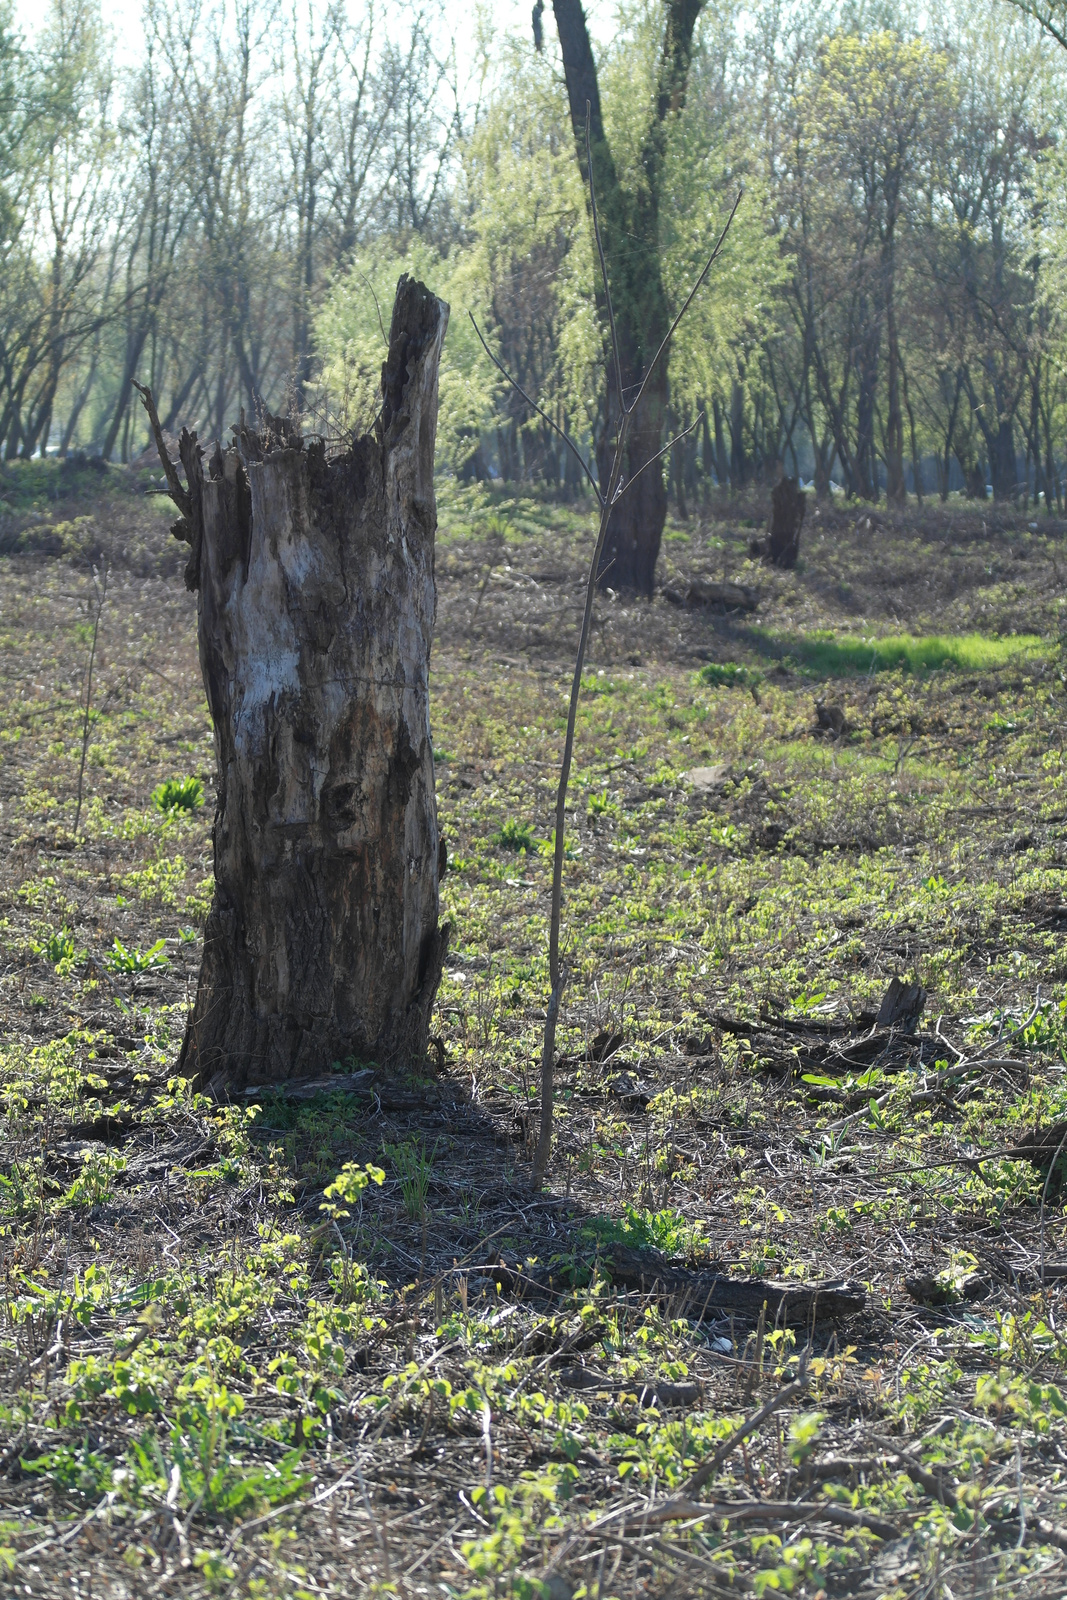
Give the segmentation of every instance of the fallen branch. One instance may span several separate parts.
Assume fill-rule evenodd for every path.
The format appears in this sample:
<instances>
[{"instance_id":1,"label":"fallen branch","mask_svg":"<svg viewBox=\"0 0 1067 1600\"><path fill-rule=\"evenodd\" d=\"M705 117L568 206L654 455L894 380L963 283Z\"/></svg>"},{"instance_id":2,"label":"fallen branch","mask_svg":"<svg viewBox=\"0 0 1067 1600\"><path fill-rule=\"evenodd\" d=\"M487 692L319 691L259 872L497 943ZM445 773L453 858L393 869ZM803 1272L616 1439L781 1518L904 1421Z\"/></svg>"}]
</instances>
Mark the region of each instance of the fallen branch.
<instances>
[{"instance_id":1,"label":"fallen branch","mask_svg":"<svg viewBox=\"0 0 1067 1600\"><path fill-rule=\"evenodd\" d=\"M636 1532L671 1521L713 1519L733 1522L762 1520L795 1522L819 1519L845 1527L865 1529L884 1539L897 1539L901 1531L888 1520L870 1513L855 1511L832 1502L760 1501L706 1503L680 1498L673 1498L630 1519L624 1525L625 1533Z\"/></svg>"}]
</instances>

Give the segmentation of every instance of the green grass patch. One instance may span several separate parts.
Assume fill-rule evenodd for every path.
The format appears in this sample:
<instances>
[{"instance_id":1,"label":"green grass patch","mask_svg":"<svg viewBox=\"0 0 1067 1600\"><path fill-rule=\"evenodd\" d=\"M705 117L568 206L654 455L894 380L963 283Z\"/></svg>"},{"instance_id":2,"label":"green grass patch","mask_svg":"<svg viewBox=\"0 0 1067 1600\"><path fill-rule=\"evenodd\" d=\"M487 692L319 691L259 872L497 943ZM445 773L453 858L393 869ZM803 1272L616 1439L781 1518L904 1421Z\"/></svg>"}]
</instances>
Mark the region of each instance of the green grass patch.
<instances>
[{"instance_id":1,"label":"green grass patch","mask_svg":"<svg viewBox=\"0 0 1067 1600\"><path fill-rule=\"evenodd\" d=\"M1047 653L1048 643L1036 635L1024 634L993 638L978 634L916 636L907 634L872 637L833 634L827 630L808 635L778 635L756 628L751 635L759 650L814 676L846 676L889 670L916 672L949 668L964 671L984 671L1003 667L1013 661L1038 657Z\"/></svg>"},{"instance_id":2,"label":"green grass patch","mask_svg":"<svg viewBox=\"0 0 1067 1600\"><path fill-rule=\"evenodd\" d=\"M731 662L708 662L698 671L697 678L701 684L716 686L735 686L742 687L757 684L761 681L761 673L740 664Z\"/></svg>"}]
</instances>

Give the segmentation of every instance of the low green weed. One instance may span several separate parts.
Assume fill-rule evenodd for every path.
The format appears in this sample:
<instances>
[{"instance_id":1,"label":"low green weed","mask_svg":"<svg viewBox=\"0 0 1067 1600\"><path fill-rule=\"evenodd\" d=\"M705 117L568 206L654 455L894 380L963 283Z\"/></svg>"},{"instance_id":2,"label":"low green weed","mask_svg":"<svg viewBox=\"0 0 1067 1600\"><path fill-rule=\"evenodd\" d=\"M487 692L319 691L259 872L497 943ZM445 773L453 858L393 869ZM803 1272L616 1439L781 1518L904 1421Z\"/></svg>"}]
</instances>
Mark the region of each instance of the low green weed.
<instances>
[{"instance_id":1,"label":"low green weed","mask_svg":"<svg viewBox=\"0 0 1067 1600\"><path fill-rule=\"evenodd\" d=\"M700 684L714 686L735 687L756 686L762 681L762 673L738 663L729 662L723 663L709 662L700 668L696 675Z\"/></svg>"},{"instance_id":2,"label":"low green weed","mask_svg":"<svg viewBox=\"0 0 1067 1600\"><path fill-rule=\"evenodd\" d=\"M583 1235L604 1244L619 1243L638 1248L654 1248L672 1257L692 1256L703 1241L703 1228L699 1222L690 1223L678 1209L666 1208L655 1212L627 1204L621 1218L591 1217L583 1226Z\"/></svg>"},{"instance_id":3,"label":"low green weed","mask_svg":"<svg viewBox=\"0 0 1067 1600\"><path fill-rule=\"evenodd\" d=\"M425 1203L438 1146L435 1144L433 1151L427 1154L421 1141L412 1140L397 1144L383 1144L383 1153L391 1162L400 1181L405 1210L412 1219L421 1220L425 1211Z\"/></svg>"},{"instance_id":4,"label":"low green weed","mask_svg":"<svg viewBox=\"0 0 1067 1600\"><path fill-rule=\"evenodd\" d=\"M110 970L127 974L136 975L168 966L169 960L165 953L166 941L160 938L146 951L126 947L116 936L111 950L105 957L105 962Z\"/></svg>"},{"instance_id":5,"label":"low green weed","mask_svg":"<svg viewBox=\"0 0 1067 1600\"><path fill-rule=\"evenodd\" d=\"M87 1437L79 1448L63 1446L36 1458L19 1460L22 1470L40 1477L67 1491L73 1491L95 1502L113 1487L115 1462L103 1453L91 1448Z\"/></svg>"},{"instance_id":6,"label":"low green weed","mask_svg":"<svg viewBox=\"0 0 1067 1600\"><path fill-rule=\"evenodd\" d=\"M158 811L165 813L177 811L195 812L204 802L204 788L200 778L193 776L165 780L152 793L152 803Z\"/></svg>"},{"instance_id":7,"label":"low green weed","mask_svg":"<svg viewBox=\"0 0 1067 1600\"><path fill-rule=\"evenodd\" d=\"M591 794L587 803L587 815L592 821L603 817L618 816L619 808L610 799L606 790L598 794Z\"/></svg>"},{"instance_id":8,"label":"low green weed","mask_svg":"<svg viewBox=\"0 0 1067 1600\"><path fill-rule=\"evenodd\" d=\"M791 660L800 670L822 677L861 675L893 669L911 673L948 668L964 671L985 671L998 669L1020 659L1034 659L1046 653L1048 644L1037 635L1011 635L998 639L979 634L917 636L908 634L873 637L834 634L825 629L810 635L776 635L764 629L752 629L752 640L768 655Z\"/></svg>"},{"instance_id":9,"label":"low green weed","mask_svg":"<svg viewBox=\"0 0 1067 1600\"><path fill-rule=\"evenodd\" d=\"M31 942L30 948L36 954L42 956L53 966L60 977L68 977L74 965L76 953L74 937L69 928L65 927L51 932L43 942Z\"/></svg>"},{"instance_id":10,"label":"low green weed","mask_svg":"<svg viewBox=\"0 0 1067 1600\"><path fill-rule=\"evenodd\" d=\"M496 833L492 834L492 842L502 849L529 854L535 852L536 844L533 832L529 825L508 818Z\"/></svg>"},{"instance_id":11,"label":"low green weed","mask_svg":"<svg viewBox=\"0 0 1067 1600\"><path fill-rule=\"evenodd\" d=\"M40 1214L44 1190L44 1179L43 1164L39 1157L28 1157L11 1163L7 1174L0 1173L0 1213L23 1219L35 1217Z\"/></svg>"},{"instance_id":12,"label":"low green weed","mask_svg":"<svg viewBox=\"0 0 1067 1600\"><path fill-rule=\"evenodd\" d=\"M116 1179L127 1169L127 1160L113 1150L105 1149L101 1151L84 1151L82 1157L83 1165L81 1171L74 1179L61 1201L61 1206L92 1206L106 1202L112 1198Z\"/></svg>"}]
</instances>

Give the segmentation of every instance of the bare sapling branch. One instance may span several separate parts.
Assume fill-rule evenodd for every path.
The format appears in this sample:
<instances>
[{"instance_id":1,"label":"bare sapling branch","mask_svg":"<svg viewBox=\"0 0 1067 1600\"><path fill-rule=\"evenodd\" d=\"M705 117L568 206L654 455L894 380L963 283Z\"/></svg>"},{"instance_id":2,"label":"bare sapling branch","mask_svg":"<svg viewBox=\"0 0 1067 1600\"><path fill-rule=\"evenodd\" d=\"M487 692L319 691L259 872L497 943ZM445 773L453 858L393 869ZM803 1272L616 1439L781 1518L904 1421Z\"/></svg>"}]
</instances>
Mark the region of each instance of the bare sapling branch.
<instances>
[{"instance_id":1,"label":"bare sapling branch","mask_svg":"<svg viewBox=\"0 0 1067 1600\"><path fill-rule=\"evenodd\" d=\"M661 357L667 349L673 336L716 260L725 241L743 196L743 189L739 189L729 214L705 266L693 285L685 301L677 313L653 358L646 369L636 396L630 407L631 411L636 410L640 404L651 377Z\"/></svg>"},{"instance_id":2,"label":"bare sapling branch","mask_svg":"<svg viewBox=\"0 0 1067 1600\"><path fill-rule=\"evenodd\" d=\"M635 399L626 406L623 395L619 345L596 204L589 133L589 109L587 105L586 144L591 215L608 312L620 412L612 460L606 485L597 483L573 440L520 385L491 351L472 314L468 313L478 338L494 366L529 406L551 427L578 460L595 493L600 513L597 535L589 565L583 614L571 685L565 740L556 795L549 940L550 999L547 1009L542 1048L540 1126L532 1173L533 1188L541 1188L551 1149L554 1108L554 1068L556 1031L568 974L560 956L563 863L565 858L566 808L575 739L576 721L600 566L612 509L645 469L655 463L696 427L700 418L667 443L626 482L622 474L631 420L644 394L650 376L720 252L742 197L740 190L710 256L644 374Z\"/></svg>"},{"instance_id":3,"label":"bare sapling branch","mask_svg":"<svg viewBox=\"0 0 1067 1600\"><path fill-rule=\"evenodd\" d=\"M598 501L602 501L601 490L589 467L575 444L569 436L523 388L507 371L489 347L472 313L468 309L468 314L480 343L491 361L523 399L548 425L562 440L577 461L590 484Z\"/></svg>"},{"instance_id":4,"label":"bare sapling branch","mask_svg":"<svg viewBox=\"0 0 1067 1600\"><path fill-rule=\"evenodd\" d=\"M629 480L620 486L618 498L637 480L646 469L662 459L678 444L692 433L699 426L705 415L704 411L699 411L691 423L674 436L653 455L639 467Z\"/></svg>"}]
</instances>

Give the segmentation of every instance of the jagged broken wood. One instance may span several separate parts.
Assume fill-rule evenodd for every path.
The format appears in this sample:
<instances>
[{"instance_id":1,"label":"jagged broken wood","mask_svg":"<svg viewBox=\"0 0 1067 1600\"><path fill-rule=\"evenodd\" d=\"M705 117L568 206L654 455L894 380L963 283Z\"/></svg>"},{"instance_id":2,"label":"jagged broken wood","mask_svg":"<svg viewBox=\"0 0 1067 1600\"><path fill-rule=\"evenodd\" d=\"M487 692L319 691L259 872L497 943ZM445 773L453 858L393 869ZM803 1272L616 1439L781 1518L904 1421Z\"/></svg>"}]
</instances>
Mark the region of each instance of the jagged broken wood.
<instances>
[{"instance_id":1,"label":"jagged broken wood","mask_svg":"<svg viewBox=\"0 0 1067 1600\"><path fill-rule=\"evenodd\" d=\"M173 531L191 545L185 581L198 592L198 651L214 729L218 775L213 903L206 927L199 986L179 1062L185 1076L218 1092L315 1075L348 1058L385 1063L422 1059L447 938L439 922L439 849L427 677L436 604L434 463L438 367L449 307L405 275L398 284L376 427L331 460L322 441L304 442L296 425L266 415L255 429L240 422L230 447L205 455L195 435L183 430L179 447L186 485L166 455L151 396L142 390L180 520Z\"/></svg>"}]
</instances>

